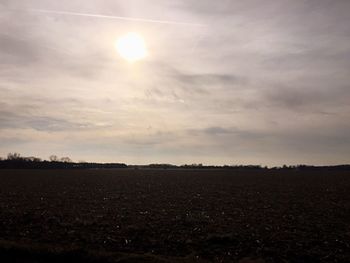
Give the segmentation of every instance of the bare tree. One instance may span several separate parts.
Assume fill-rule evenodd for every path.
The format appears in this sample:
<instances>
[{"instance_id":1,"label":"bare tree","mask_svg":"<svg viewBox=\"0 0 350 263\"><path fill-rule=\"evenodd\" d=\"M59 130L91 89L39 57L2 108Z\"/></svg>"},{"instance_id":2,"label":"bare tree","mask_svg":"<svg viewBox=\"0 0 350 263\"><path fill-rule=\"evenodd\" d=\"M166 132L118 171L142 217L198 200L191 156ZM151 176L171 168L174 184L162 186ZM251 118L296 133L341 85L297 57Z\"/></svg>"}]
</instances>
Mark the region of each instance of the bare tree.
<instances>
[{"instance_id":1,"label":"bare tree","mask_svg":"<svg viewBox=\"0 0 350 263\"><path fill-rule=\"evenodd\" d=\"M60 161L63 162L67 163L71 163L73 161L68 157L64 157L60 158Z\"/></svg>"},{"instance_id":2,"label":"bare tree","mask_svg":"<svg viewBox=\"0 0 350 263\"><path fill-rule=\"evenodd\" d=\"M59 160L59 158L55 155L51 155L49 158L50 161L53 162L58 162Z\"/></svg>"},{"instance_id":3,"label":"bare tree","mask_svg":"<svg viewBox=\"0 0 350 263\"><path fill-rule=\"evenodd\" d=\"M17 160L21 159L21 157L19 153L8 153L7 158L7 160Z\"/></svg>"}]
</instances>

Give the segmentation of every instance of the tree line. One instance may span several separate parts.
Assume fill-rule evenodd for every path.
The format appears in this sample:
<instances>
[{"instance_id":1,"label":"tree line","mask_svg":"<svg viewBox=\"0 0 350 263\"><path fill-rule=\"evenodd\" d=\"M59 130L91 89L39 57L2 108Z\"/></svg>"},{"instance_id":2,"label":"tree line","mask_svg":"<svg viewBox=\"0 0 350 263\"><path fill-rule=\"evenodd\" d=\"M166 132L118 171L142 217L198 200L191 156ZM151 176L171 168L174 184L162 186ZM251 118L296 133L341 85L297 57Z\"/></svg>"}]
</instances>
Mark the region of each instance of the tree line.
<instances>
[{"instance_id":1,"label":"tree line","mask_svg":"<svg viewBox=\"0 0 350 263\"><path fill-rule=\"evenodd\" d=\"M128 166L123 163L95 163L80 161L82 162L74 162L68 157L59 157L55 155L51 155L48 160L43 160L37 157L28 157L22 156L18 153L9 153L6 158L0 158L0 169L93 169L116 168L125 168Z\"/></svg>"},{"instance_id":2,"label":"tree line","mask_svg":"<svg viewBox=\"0 0 350 263\"><path fill-rule=\"evenodd\" d=\"M240 171L241 170L268 170L303 171L335 170L338 171L350 171L350 165L322 166L300 165L286 165L275 167L270 167L258 165L204 165L199 163L179 165L156 163L145 165L128 165L124 163L107 163L85 162L84 161L76 162L72 161L70 157L59 157L56 155L51 155L47 161L37 157L27 157L23 156L18 153L9 153L6 158L0 158L0 169L110 169L121 168L144 169L223 169Z\"/></svg>"}]
</instances>

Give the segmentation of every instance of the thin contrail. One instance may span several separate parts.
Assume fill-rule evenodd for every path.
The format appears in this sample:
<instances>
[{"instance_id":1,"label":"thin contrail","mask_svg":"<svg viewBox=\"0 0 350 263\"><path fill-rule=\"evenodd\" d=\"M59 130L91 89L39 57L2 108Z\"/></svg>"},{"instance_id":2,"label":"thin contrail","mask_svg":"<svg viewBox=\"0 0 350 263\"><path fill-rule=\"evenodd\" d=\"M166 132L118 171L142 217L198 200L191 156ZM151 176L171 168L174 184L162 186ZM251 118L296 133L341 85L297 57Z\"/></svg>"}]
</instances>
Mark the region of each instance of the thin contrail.
<instances>
[{"instance_id":1,"label":"thin contrail","mask_svg":"<svg viewBox=\"0 0 350 263\"><path fill-rule=\"evenodd\" d=\"M102 15L98 14L82 13L77 12L59 11L40 9L30 9L27 11L33 12L48 13L62 15L81 16L88 17L101 18L110 19L114 19L128 21L142 22L151 23L172 24L173 25L194 26L206 26L202 24L201 24L185 22L172 21L162 20L146 19L142 18L138 18L119 16Z\"/></svg>"}]
</instances>

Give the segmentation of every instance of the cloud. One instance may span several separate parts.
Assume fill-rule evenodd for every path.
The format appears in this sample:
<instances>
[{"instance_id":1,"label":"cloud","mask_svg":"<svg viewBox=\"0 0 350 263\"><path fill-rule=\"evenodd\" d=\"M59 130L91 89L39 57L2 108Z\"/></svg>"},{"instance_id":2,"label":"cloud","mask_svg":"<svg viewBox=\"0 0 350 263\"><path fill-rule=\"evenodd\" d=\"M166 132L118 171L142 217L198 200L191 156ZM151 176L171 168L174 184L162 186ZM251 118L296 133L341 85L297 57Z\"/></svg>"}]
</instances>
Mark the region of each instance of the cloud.
<instances>
[{"instance_id":1,"label":"cloud","mask_svg":"<svg viewBox=\"0 0 350 263\"><path fill-rule=\"evenodd\" d=\"M174 76L174 78L185 84L192 85L202 85L208 86L223 85L227 86L227 85L231 86L239 84L245 84L246 80L237 76L233 74L218 74L209 73L205 74L178 74Z\"/></svg>"},{"instance_id":2,"label":"cloud","mask_svg":"<svg viewBox=\"0 0 350 263\"><path fill-rule=\"evenodd\" d=\"M219 127L209 127L205 129L204 132L210 135L230 134L236 131L234 129L234 131L230 129Z\"/></svg>"},{"instance_id":3,"label":"cloud","mask_svg":"<svg viewBox=\"0 0 350 263\"><path fill-rule=\"evenodd\" d=\"M29 128L40 131L45 131L49 132L56 131L67 131L81 129L85 129L91 127L92 125L86 123L82 123L70 122L63 119L59 119L37 115L32 116L27 114L20 114L12 112L0 111L0 130L3 129L13 128L20 129L27 129Z\"/></svg>"},{"instance_id":4,"label":"cloud","mask_svg":"<svg viewBox=\"0 0 350 263\"><path fill-rule=\"evenodd\" d=\"M0 53L2 64L17 64L24 63L26 64L31 63L35 63L38 58L38 55L34 47L29 45L26 41L18 39L14 37L9 35L4 34L0 36Z\"/></svg>"},{"instance_id":5,"label":"cloud","mask_svg":"<svg viewBox=\"0 0 350 263\"><path fill-rule=\"evenodd\" d=\"M336 115L343 116L343 114L349 112L350 108L347 103L350 98L350 90L348 86L344 86L341 82L333 85L326 82L323 84L319 83L319 86L307 84L297 84L294 86L290 85L276 84L268 88L264 88L258 98L257 102L260 106L260 110L267 111L278 110L282 113L286 114L286 111L304 115L305 116L309 116L314 114L329 115Z\"/></svg>"}]
</instances>

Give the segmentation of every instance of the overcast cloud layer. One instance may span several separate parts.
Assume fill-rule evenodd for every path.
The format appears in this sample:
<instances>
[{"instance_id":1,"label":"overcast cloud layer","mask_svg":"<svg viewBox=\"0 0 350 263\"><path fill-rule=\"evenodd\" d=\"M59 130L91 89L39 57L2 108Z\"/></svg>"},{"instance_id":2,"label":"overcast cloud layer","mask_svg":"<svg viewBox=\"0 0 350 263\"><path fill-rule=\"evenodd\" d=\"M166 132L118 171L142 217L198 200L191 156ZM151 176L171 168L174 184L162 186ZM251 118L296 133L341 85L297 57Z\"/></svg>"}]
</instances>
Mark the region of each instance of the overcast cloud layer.
<instances>
[{"instance_id":1,"label":"overcast cloud layer","mask_svg":"<svg viewBox=\"0 0 350 263\"><path fill-rule=\"evenodd\" d=\"M335 164L350 163L350 0L273 0L221 1L169 0L89 1L85 0L41 1L0 0L0 157L14 151L46 158L51 154L69 156L76 161L110 161L132 163L156 163L255 164L269 165L294 164ZM115 50L114 44L116 39L131 30L143 34L151 55L145 60L131 65L120 58ZM39 13L32 9L41 9L175 21L202 24L206 26L189 26L135 22L99 18Z\"/></svg>"}]
</instances>

